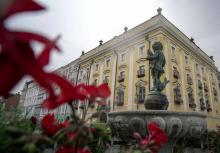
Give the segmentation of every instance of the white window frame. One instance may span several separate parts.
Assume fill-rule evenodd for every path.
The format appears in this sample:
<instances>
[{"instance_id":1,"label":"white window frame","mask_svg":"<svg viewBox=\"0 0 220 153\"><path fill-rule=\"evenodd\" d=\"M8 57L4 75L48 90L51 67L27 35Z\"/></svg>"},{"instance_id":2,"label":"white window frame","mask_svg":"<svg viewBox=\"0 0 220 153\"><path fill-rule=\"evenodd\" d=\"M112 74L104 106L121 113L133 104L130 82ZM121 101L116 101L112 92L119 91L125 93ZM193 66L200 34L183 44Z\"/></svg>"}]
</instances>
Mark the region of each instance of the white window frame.
<instances>
[{"instance_id":1,"label":"white window frame","mask_svg":"<svg viewBox=\"0 0 220 153\"><path fill-rule=\"evenodd\" d=\"M171 55L174 59L176 56L176 46L172 45L171 48Z\"/></svg>"},{"instance_id":2,"label":"white window frame","mask_svg":"<svg viewBox=\"0 0 220 153\"><path fill-rule=\"evenodd\" d=\"M96 63L95 66L95 70L96 72L99 71L99 63Z\"/></svg>"},{"instance_id":3,"label":"white window frame","mask_svg":"<svg viewBox=\"0 0 220 153\"><path fill-rule=\"evenodd\" d=\"M120 54L120 61L121 63L125 63L126 59L126 53L124 52ZM124 58L121 57L124 55Z\"/></svg>"},{"instance_id":4,"label":"white window frame","mask_svg":"<svg viewBox=\"0 0 220 153\"><path fill-rule=\"evenodd\" d=\"M195 65L196 69L196 71L199 71L199 64L197 62Z\"/></svg>"},{"instance_id":5,"label":"white window frame","mask_svg":"<svg viewBox=\"0 0 220 153\"><path fill-rule=\"evenodd\" d=\"M189 62L189 58L186 54L185 57L185 64L187 64L188 66Z\"/></svg>"},{"instance_id":6,"label":"white window frame","mask_svg":"<svg viewBox=\"0 0 220 153\"><path fill-rule=\"evenodd\" d=\"M145 50L146 46L144 45L140 45L138 48L138 55L139 59L141 57L143 57ZM140 52L141 50L142 52L143 53Z\"/></svg>"},{"instance_id":7,"label":"white window frame","mask_svg":"<svg viewBox=\"0 0 220 153\"><path fill-rule=\"evenodd\" d=\"M108 69L110 67L110 63L111 61L109 57L108 60L107 58L105 64ZM108 65L107 62L107 61L109 61Z\"/></svg>"}]
</instances>

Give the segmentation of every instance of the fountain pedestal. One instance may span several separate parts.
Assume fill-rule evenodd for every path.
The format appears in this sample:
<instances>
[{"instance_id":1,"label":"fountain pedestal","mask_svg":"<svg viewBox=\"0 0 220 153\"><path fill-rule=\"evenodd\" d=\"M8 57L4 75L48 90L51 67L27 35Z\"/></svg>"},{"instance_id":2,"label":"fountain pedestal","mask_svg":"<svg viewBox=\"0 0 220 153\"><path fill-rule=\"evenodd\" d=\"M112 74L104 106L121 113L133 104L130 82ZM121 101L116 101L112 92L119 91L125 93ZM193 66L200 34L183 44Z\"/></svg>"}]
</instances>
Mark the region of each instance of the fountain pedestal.
<instances>
[{"instance_id":1,"label":"fountain pedestal","mask_svg":"<svg viewBox=\"0 0 220 153\"><path fill-rule=\"evenodd\" d=\"M169 104L167 99L166 95L164 95L160 92L156 91L152 91L150 92L146 95L146 99L144 104L146 109L149 110L167 110Z\"/></svg>"},{"instance_id":2,"label":"fountain pedestal","mask_svg":"<svg viewBox=\"0 0 220 153\"><path fill-rule=\"evenodd\" d=\"M116 143L118 148L118 144L125 145L132 145L132 140L133 142L132 136L133 132L137 132L144 136L147 134L147 130L146 125L153 121L157 123L165 132L168 135L169 139L168 143L162 147L159 153L203 153L207 150L200 148L205 142L201 139L202 135L207 131L207 125L206 116L203 114L195 112L175 112L160 110L149 110L147 111L131 111L113 112L108 114L108 123L112 131L113 138L114 142L113 143ZM118 153L120 149L113 149L115 151L113 153ZM112 148L114 148L114 144L113 144Z\"/></svg>"}]
</instances>

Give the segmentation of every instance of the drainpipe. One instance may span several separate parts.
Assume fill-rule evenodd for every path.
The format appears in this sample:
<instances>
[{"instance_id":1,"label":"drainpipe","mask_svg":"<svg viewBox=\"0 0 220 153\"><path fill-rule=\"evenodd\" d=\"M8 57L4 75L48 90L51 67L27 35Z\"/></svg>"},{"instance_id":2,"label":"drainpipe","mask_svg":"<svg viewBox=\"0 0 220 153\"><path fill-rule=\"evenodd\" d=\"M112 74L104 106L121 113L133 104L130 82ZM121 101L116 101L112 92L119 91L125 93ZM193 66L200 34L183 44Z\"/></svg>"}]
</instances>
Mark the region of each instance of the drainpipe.
<instances>
[{"instance_id":1,"label":"drainpipe","mask_svg":"<svg viewBox=\"0 0 220 153\"><path fill-rule=\"evenodd\" d=\"M115 97L116 89L116 85L117 81L116 83L117 79L117 71L118 59L118 55L116 51L114 51L114 52L116 56L116 64L115 69L116 67L115 74L115 80L114 89L113 102L113 110L114 112L115 102Z\"/></svg>"}]
</instances>

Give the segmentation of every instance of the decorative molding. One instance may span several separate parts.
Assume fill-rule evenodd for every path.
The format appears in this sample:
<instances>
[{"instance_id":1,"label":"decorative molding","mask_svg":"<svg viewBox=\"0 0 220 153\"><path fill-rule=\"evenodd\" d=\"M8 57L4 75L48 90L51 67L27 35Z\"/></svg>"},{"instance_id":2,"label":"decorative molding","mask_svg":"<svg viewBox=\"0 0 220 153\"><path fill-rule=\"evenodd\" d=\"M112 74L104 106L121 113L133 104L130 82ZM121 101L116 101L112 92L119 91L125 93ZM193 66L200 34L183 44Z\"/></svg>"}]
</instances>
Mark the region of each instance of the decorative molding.
<instances>
[{"instance_id":1,"label":"decorative molding","mask_svg":"<svg viewBox=\"0 0 220 153\"><path fill-rule=\"evenodd\" d=\"M187 71L191 72L191 70L190 66L186 66L185 69Z\"/></svg>"},{"instance_id":2,"label":"decorative molding","mask_svg":"<svg viewBox=\"0 0 220 153\"><path fill-rule=\"evenodd\" d=\"M126 86L122 84L118 84L120 85L117 87L116 86L116 90L123 89L125 90L126 88Z\"/></svg>"},{"instance_id":3,"label":"decorative molding","mask_svg":"<svg viewBox=\"0 0 220 153\"><path fill-rule=\"evenodd\" d=\"M190 86L185 89L189 92L194 90L193 89L191 86Z\"/></svg>"},{"instance_id":4,"label":"decorative molding","mask_svg":"<svg viewBox=\"0 0 220 153\"><path fill-rule=\"evenodd\" d=\"M111 73L110 72L110 68L106 68L106 70L104 70L103 74Z\"/></svg>"},{"instance_id":5,"label":"decorative molding","mask_svg":"<svg viewBox=\"0 0 220 153\"><path fill-rule=\"evenodd\" d=\"M98 77L99 75L98 71L97 73L96 71L93 75L93 77Z\"/></svg>"},{"instance_id":6,"label":"decorative molding","mask_svg":"<svg viewBox=\"0 0 220 153\"><path fill-rule=\"evenodd\" d=\"M139 63L147 61L146 58L140 57L142 58L140 58L135 62Z\"/></svg>"},{"instance_id":7,"label":"decorative molding","mask_svg":"<svg viewBox=\"0 0 220 153\"><path fill-rule=\"evenodd\" d=\"M141 80L137 80L139 81L135 83L135 86L145 86L149 83L147 81Z\"/></svg>"},{"instance_id":8,"label":"decorative molding","mask_svg":"<svg viewBox=\"0 0 220 153\"><path fill-rule=\"evenodd\" d=\"M182 86L181 83L177 82L179 81L177 80L172 83L174 86L177 86L181 87Z\"/></svg>"},{"instance_id":9,"label":"decorative molding","mask_svg":"<svg viewBox=\"0 0 220 153\"><path fill-rule=\"evenodd\" d=\"M119 68L118 66L119 70L124 69L128 66L125 64L120 64Z\"/></svg>"},{"instance_id":10,"label":"decorative molding","mask_svg":"<svg viewBox=\"0 0 220 153\"><path fill-rule=\"evenodd\" d=\"M177 61L176 58L174 58L172 57L171 61L177 65Z\"/></svg>"}]
</instances>

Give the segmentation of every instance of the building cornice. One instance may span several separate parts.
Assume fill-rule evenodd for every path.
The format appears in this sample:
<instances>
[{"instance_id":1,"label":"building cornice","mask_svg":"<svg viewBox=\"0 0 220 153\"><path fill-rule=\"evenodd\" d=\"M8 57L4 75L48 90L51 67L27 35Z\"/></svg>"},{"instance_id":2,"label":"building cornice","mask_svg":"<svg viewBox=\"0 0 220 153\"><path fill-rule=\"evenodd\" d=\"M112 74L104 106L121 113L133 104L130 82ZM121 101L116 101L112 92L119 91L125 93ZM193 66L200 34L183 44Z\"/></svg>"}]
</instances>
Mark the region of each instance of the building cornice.
<instances>
[{"instance_id":1,"label":"building cornice","mask_svg":"<svg viewBox=\"0 0 220 153\"><path fill-rule=\"evenodd\" d=\"M159 29L163 29L162 31L164 30L170 35L179 41L183 47L184 46L186 48L208 65L216 70L217 68L215 65L213 60L203 51L195 44L191 42L189 38L174 25L162 15L157 15L143 23L125 32L118 36L114 37L114 38L84 54L84 55L80 57L80 63L83 62L87 61L91 59L111 51L114 50L118 50L118 48L124 46L122 45L128 44L141 37L143 37L155 30Z\"/></svg>"},{"instance_id":2,"label":"building cornice","mask_svg":"<svg viewBox=\"0 0 220 153\"><path fill-rule=\"evenodd\" d=\"M167 31L165 32L167 32L171 35L178 40L179 40L180 43L191 51L192 51L194 55L198 55L196 56L203 60L202 61L206 63L212 67L216 67L213 60L203 51L194 43L190 41L190 39L174 25L168 20L163 16L161 14L159 17L161 22L160 23L161 27Z\"/></svg>"}]
</instances>

